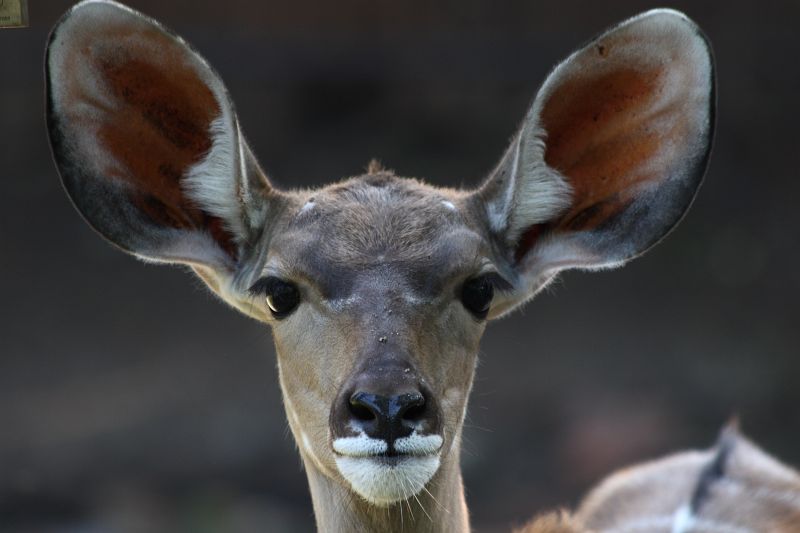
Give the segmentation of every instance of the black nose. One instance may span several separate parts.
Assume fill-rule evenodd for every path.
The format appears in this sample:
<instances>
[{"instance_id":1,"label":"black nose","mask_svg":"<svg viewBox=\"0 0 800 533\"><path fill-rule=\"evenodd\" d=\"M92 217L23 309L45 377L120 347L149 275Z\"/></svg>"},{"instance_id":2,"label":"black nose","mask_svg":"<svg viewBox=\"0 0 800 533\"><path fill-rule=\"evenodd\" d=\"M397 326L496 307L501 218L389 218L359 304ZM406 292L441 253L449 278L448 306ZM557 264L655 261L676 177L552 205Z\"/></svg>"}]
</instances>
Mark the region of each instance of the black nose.
<instances>
[{"instance_id":1,"label":"black nose","mask_svg":"<svg viewBox=\"0 0 800 533\"><path fill-rule=\"evenodd\" d=\"M391 444L397 439L410 435L427 417L426 400L422 393L418 392L405 393L388 397L364 392L354 392L349 399L349 412L352 417L369 437L382 439Z\"/></svg>"}]
</instances>

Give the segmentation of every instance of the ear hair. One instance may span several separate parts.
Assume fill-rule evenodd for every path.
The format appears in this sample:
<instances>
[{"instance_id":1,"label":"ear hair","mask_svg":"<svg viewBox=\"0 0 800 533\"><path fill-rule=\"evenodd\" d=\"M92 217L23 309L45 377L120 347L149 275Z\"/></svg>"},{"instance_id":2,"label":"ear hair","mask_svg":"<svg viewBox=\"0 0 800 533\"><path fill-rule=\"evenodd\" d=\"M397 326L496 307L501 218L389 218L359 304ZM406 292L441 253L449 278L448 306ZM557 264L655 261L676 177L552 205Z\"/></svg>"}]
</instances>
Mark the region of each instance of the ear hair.
<instances>
[{"instance_id":1,"label":"ear hair","mask_svg":"<svg viewBox=\"0 0 800 533\"><path fill-rule=\"evenodd\" d=\"M492 174L492 179L486 182L478 193L486 199L485 208L491 230L498 235L502 235L506 245L514 247L524 233L531 226L551 220L569 207L571 199L571 186L556 170L549 167L544 163L545 133L531 118L537 113L534 108L517 134L497 168Z\"/></svg>"},{"instance_id":2,"label":"ear hair","mask_svg":"<svg viewBox=\"0 0 800 533\"><path fill-rule=\"evenodd\" d=\"M658 9L641 14L606 31L554 68L540 89L518 133L491 176L469 199L474 214L484 224L497 255L495 263L515 282L516 293L493 308L492 317L528 299L560 270L569 268L594 269L615 267L641 254L663 238L678 223L690 205L705 173L713 133L715 90L714 68L709 42L693 22L674 10Z\"/></svg>"},{"instance_id":3,"label":"ear hair","mask_svg":"<svg viewBox=\"0 0 800 533\"><path fill-rule=\"evenodd\" d=\"M221 116L211 122L209 130L214 141L211 148L203 160L191 167L183 181L182 186L187 195L195 204L208 213L225 221L226 227L232 234L245 240L264 223L263 200L263 193L270 187L243 138L238 122L234 119L237 143L232 143L227 135L227 125L231 120L231 111L224 109ZM235 161L235 171L241 176L232 187L229 174L231 161Z\"/></svg>"},{"instance_id":4,"label":"ear hair","mask_svg":"<svg viewBox=\"0 0 800 533\"><path fill-rule=\"evenodd\" d=\"M47 118L53 154L68 194L91 226L122 249L151 261L204 265L220 271L232 270L249 242L257 237L265 221L270 186L243 139L231 100L219 76L193 48L154 20L111 0L89 0L72 7L53 28L47 48Z\"/></svg>"}]
</instances>

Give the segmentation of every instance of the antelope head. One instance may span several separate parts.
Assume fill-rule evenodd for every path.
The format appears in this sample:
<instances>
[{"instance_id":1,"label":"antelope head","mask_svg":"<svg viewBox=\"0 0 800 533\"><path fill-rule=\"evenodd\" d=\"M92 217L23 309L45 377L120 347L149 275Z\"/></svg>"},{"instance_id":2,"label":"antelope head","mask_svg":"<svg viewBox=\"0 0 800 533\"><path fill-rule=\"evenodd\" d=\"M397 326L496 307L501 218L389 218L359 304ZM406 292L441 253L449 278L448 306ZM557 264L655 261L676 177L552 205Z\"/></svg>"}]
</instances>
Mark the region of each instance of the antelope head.
<instances>
[{"instance_id":1,"label":"antelope head","mask_svg":"<svg viewBox=\"0 0 800 533\"><path fill-rule=\"evenodd\" d=\"M709 45L697 27L682 14L668 10L649 11L610 29L560 63L547 78L500 161L483 184L473 190L442 189L371 165L367 173L312 191L278 190L267 180L242 133L234 107L220 78L195 50L157 22L112 1L86 1L67 12L51 33L47 54L47 119L54 156L68 194L88 223L114 245L145 260L188 265L224 302L273 328L284 407L309 478L320 530L392 530L404 503L414 498L427 512L399 519L438 531L468 529L458 462L463 420L476 365L479 341L488 321L504 315L532 297L565 268L596 269L618 266L644 252L667 234L691 204L706 168L713 127L714 77Z\"/></svg>"}]
</instances>

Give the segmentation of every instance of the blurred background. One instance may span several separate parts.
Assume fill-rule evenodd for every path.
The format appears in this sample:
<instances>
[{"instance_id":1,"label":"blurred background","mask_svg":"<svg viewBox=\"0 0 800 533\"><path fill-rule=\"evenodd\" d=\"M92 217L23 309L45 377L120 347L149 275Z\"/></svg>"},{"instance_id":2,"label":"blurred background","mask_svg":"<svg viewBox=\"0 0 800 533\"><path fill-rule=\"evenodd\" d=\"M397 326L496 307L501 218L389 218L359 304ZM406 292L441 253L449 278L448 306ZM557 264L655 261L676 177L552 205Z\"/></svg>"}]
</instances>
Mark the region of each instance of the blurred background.
<instances>
[{"instance_id":1,"label":"blurred background","mask_svg":"<svg viewBox=\"0 0 800 533\"><path fill-rule=\"evenodd\" d=\"M521 312L488 327L467 423L463 461L468 500L477 532L503 531L547 507L575 504L590 485L615 468L681 448L709 446L729 416L739 414L745 432L785 462L800 465L800 251L798 137L800 74L797 24L800 2L674 2L699 23L713 42L718 66L719 100L716 144L706 182L686 220L661 246L619 271L568 274ZM43 118L43 53L47 32L71 2L30 0L30 29L0 31L0 307L0 532L194 532L311 531L313 520L306 482L282 409L269 330L221 305L198 281L180 269L141 264L101 241L70 206L51 161ZM547 71L575 47L609 25L652 6L654 2L491 2L243 1L136 0L131 5L160 20L193 43L225 79L251 144L276 185L288 187L314 186L361 172L373 156L401 175L425 177L436 185L475 186L495 164Z\"/></svg>"}]
</instances>

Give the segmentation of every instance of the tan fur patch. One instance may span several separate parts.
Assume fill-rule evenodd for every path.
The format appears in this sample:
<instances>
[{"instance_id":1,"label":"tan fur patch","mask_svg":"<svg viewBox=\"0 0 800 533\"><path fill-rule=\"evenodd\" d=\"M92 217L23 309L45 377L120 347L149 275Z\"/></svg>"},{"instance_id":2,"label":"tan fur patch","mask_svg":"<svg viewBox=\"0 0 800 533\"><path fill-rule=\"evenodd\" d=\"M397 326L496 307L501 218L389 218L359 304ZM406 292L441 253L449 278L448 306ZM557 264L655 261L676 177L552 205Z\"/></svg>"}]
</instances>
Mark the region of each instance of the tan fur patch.
<instances>
[{"instance_id":1,"label":"tan fur patch","mask_svg":"<svg viewBox=\"0 0 800 533\"><path fill-rule=\"evenodd\" d=\"M514 533L578 533L587 532L570 514L565 511L560 511L546 514L535 518L520 529L514 530Z\"/></svg>"},{"instance_id":2,"label":"tan fur patch","mask_svg":"<svg viewBox=\"0 0 800 533\"><path fill-rule=\"evenodd\" d=\"M384 172L387 170L379 160L372 158L369 162L366 168L367 174L376 174Z\"/></svg>"}]
</instances>

